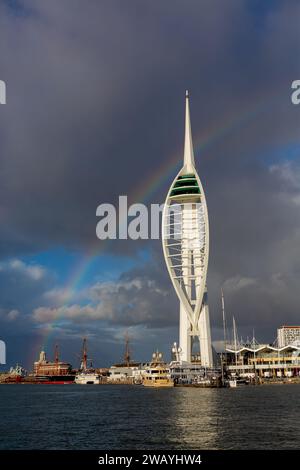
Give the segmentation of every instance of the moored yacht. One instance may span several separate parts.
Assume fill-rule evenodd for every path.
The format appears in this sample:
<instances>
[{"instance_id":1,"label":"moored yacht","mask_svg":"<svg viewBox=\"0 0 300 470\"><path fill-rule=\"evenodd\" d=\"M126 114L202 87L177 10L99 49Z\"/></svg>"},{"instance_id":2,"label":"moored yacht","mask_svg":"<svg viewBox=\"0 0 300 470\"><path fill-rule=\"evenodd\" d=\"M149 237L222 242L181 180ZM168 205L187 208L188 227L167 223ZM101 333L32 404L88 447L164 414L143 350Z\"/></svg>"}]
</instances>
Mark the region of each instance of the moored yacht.
<instances>
[{"instance_id":1,"label":"moored yacht","mask_svg":"<svg viewBox=\"0 0 300 470\"><path fill-rule=\"evenodd\" d=\"M163 363L162 354L157 351L152 355L152 360L150 364L146 367L142 377L142 384L147 387L174 387L174 382L171 377L170 370L164 362Z\"/></svg>"}]
</instances>

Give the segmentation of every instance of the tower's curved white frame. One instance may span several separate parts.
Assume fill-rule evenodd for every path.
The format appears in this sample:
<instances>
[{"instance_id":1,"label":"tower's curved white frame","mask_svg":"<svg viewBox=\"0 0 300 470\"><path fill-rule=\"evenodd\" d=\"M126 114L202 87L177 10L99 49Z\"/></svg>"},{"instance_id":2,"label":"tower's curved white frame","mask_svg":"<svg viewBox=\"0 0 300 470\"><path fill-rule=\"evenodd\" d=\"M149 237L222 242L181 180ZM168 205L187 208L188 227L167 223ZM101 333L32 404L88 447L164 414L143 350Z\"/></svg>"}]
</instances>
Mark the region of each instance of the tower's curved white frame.
<instances>
[{"instance_id":1,"label":"tower's curved white frame","mask_svg":"<svg viewBox=\"0 0 300 470\"><path fill-rule=\"evenodd\" d=\"M189 108L189 98L187 92L186 100L184 165L173 181L168 192L163 212L162 227L163 252L170 277L180 302L180 315L179 344L181 351L181 359L188 362L192 360L193 338L199 338L201 365L208 367L213 365L210 328L206 283L209 253L209 227L208 214L205 195L200 179L195 167Z\"/></svg>"}]
</instances>

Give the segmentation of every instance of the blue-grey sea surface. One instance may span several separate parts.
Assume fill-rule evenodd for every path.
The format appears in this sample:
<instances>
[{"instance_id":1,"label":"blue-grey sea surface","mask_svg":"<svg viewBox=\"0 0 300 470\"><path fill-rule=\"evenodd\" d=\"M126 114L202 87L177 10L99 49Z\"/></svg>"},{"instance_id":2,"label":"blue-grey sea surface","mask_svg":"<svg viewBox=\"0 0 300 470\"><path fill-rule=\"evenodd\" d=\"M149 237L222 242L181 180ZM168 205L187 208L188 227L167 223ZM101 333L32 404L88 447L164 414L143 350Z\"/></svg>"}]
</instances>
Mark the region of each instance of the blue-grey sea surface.
<instances>
[{"instance_id":1,"label":"blue-grey sea surface","mask_svg":"<svg viewBox=\"0 0 300 470\"><path fill-rule=\"evenodd\" d=\"M13 384L0 386L0 449L91 449L102 450L125 449L172 449L176 450L203 449L300 449L300 384L251 386L234 389L206 389L196 388L148 389L141 386L113 385L29 385Z\"/></svg>"}]
</instances>

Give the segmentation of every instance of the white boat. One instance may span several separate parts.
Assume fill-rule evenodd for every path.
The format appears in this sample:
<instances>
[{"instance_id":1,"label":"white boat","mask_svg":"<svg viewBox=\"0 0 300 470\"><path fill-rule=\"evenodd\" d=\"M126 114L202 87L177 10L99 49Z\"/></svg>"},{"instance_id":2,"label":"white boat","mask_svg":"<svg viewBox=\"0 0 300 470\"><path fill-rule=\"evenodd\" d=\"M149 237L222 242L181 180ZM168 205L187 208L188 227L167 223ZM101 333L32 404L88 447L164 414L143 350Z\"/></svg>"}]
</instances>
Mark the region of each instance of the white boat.
<instances>
[{"instance_id":1,"label":"white boat","mask_svg":"<svg viewBox=\"0 0 300 470\"><path fill-rule=\"evenodd\" d=\"M85 385L96 384L100 384L101 382L101 375L95 371L92 367L88 368L87 365L88 358L87 353L87 342L85 337L83 341L82 355L82 359L81 363L80 368L75 377L75 383L78 384Z\"/></svg>"},{"instance_id":2,"label":"white boat","mask_svg":"<svg viewBox=\"0 0 300 470\"><path fill-rule=\"evenodd\" d=\"M75 377L75 383L78 384L85 385L96 384L100 384L101 382L101 375L94 372L83 371L78 373L77 373Z\"/></svg>"},{"instance_id":3,"label":"white boat","mask_svg":"<svg viewBox=\"0 0 300 470\"><path fill-rule=\"evenodd\" d=\"M248 385L248 384L247 380L239 378L233 378L235 379L230 379L228 382L228 384L230 388L234 388Z\"/></svg>"}]
</instances>

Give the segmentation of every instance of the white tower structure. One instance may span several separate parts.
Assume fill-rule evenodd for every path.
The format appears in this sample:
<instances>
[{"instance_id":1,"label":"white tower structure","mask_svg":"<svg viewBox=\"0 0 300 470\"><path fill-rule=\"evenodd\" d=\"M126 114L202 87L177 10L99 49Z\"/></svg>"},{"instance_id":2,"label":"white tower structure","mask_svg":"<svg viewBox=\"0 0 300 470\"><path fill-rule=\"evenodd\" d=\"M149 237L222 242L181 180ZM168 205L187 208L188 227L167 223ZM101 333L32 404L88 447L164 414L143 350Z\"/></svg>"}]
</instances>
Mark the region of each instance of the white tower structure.
<instances>
[{"instance_id":1,"label":"white tower structure","mask_svg":"<svg viewBox=\"0 0 300 470\"><path fill-rule=\"evenodd\" d=\"M213 362L206 282L209 252L209 226L207 208L205 196L201 182L196 170L195 166L190 117L188 92L186 92L185 131L184 158L184 165L175 178L169 190L164 207L162 226L162 235L164 256L171 280L180 302L180 313L179 344L181 352L181 361L192 362L193 346L200 343L200 355L201 365L212 368Z\"/></svg>"}]
</instances>

